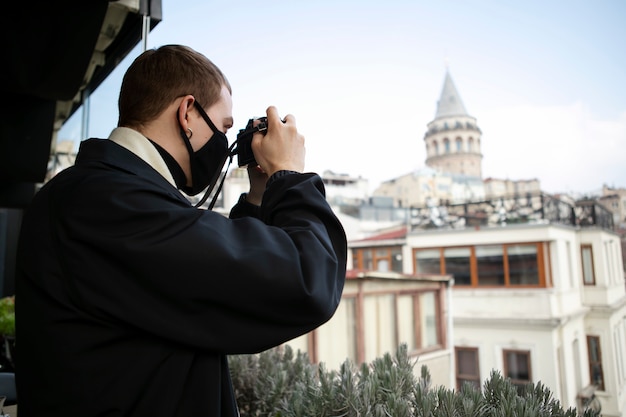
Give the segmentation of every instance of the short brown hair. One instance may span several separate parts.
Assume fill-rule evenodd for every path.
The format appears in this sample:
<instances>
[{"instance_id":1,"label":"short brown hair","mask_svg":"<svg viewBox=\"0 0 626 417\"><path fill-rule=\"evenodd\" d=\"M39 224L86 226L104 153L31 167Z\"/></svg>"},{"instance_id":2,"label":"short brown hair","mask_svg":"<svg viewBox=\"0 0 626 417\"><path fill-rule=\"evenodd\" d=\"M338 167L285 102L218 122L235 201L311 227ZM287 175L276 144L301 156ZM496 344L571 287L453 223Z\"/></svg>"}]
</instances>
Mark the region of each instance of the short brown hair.
<instances>
[{"instance_id":1,"label":"short brown hair","mask_svg":"<svg viewBox=\"0 0 626 417\"><path fill-rule=\"evenodd\" d=\"M219 100L222 86L226 86L232 94L230 85L220 69L204 55L188 47L180 45L166 45L155 49L147 50L137 57L126 72L123 79L118 102L119 113L118 126L133 127L139 127L159 116L174 99L191 93L205 109Z\"/></svg>"}]
</instances>

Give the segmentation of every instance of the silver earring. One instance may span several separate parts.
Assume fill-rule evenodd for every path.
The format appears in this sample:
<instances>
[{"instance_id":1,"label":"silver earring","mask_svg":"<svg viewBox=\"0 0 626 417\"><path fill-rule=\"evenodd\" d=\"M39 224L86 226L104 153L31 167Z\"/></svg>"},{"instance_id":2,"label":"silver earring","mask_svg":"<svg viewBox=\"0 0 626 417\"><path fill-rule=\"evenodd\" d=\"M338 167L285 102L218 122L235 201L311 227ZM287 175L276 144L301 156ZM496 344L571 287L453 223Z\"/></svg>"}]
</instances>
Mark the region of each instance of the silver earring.
<instances>
[{"instance_id":1,"label":"silver earring","mask_svg":"<svg viewBox=\"0 0 626 417\"><path fill-rule=\"evenodd\" d=\"M190 140L193 134L193 132L191 128L187 128L187 129L189 132L188 140L189 138Z\"/></svg>"}]
</instances>

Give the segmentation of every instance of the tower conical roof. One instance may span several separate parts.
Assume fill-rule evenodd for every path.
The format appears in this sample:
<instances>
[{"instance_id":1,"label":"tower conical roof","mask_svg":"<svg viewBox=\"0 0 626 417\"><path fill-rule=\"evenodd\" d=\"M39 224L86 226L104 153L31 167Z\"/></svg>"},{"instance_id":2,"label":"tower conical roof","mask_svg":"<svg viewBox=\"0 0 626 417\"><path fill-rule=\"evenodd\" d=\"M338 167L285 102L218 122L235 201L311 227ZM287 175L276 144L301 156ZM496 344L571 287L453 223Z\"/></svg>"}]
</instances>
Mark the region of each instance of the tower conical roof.
<instances>
[{"instance_id":1,"label":"tower conical roof","mask_svg":"<svg viewBox=\"0 0 626 417\"><path fill-rule=\"evenodd\" d=\"M435 118L439 118L451 116L455 116L468 115L461 99L449 73L447 70L441 95L437 105L437 110Z\"/></svg>"}]
</instances>

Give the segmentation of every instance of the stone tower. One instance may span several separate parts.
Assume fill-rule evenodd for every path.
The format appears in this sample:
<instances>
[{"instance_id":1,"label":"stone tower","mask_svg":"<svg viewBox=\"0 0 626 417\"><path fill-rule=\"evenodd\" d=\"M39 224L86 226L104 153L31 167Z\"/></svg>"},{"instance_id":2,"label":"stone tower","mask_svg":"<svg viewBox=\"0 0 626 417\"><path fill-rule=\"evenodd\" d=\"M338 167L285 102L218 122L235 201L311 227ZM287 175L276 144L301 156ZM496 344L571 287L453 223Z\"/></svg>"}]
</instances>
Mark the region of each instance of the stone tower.
<instances>
[{"instance_id":1,"label":"stone tower","mask_svg":"<svg viewBox=\"0 0 626 417\"><path fill-rule=\"evenodd\" d=\"M438 102L435 118L427 125L428 129L424 137L427 157L425 163L428 166L443 173L459 176L482 178L481 132L476 123L476 119L468 114L466 110L448 71L447 70L441 95Z\"/></svg>"}]
</instances>

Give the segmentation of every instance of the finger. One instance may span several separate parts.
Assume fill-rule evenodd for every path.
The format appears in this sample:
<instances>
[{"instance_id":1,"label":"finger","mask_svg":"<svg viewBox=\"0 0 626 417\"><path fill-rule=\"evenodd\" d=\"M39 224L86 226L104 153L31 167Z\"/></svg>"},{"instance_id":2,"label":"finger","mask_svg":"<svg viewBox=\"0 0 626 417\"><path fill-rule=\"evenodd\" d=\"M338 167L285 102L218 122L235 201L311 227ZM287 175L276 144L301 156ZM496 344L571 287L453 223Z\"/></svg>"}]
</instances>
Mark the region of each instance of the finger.
<instances>
[{"instance_id":1,"label":"finger","mask_svg":"<svg viewBox=\"0 0 626 417\"><path fill-rule=\"evenodd\" d=\"M290 114L288 114L283 118L284 123L289 124L295 124L296 120L294 115Z\"/></svg>"},{"instance_id":2,"label":"finger","mask_svg":"<svg viewBox=\"0 0 626 417\"><path fill-rule=\"evenodd\" d=\"M268 116L268 121L272 121L276 119L279 119L278 111L276 107L274 106L269 106L266 110L267 118Z\"/></svg>"}]
</instances>

